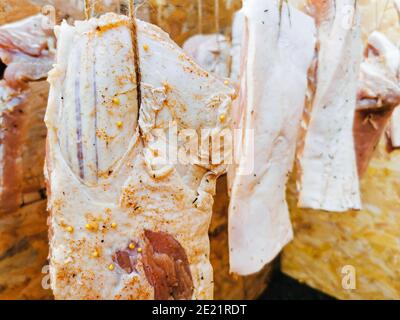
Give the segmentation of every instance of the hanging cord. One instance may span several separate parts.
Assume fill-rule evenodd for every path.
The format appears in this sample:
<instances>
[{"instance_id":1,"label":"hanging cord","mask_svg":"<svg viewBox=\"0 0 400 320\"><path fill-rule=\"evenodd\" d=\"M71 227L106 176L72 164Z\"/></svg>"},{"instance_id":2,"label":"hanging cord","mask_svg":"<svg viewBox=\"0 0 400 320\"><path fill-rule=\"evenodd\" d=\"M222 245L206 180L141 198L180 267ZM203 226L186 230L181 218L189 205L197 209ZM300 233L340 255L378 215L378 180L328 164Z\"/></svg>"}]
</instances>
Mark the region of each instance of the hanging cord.
<instances>
[{"instance_id":1,"label":"hanging cord","mask_svg":"<svg viewBox=\"0 0 400 320\"><path fill-rule=\"evenodd\" d=\"M387 9L389 2L389 0L386 0L382 14L381 18L379 22L379 26L378 24L377 29L380 29L382 27L383 21L384 20Z\"/></svg>"},{"instance_id":2,"label":"hanging cord","mask_svg":"<svg viewBox=\"0 0 400 320\"><path fill-rule=\"evenodd\" d=\"M219 21L220 15L219 0L214 0L214 9L215 17L214 15L215 21L216 35L215 35L217 38L217 49L220 54L221 52L221 45L219 37L220 37L220 25Z\"/></svg>"},{"instance_id":3,"label":"hanging cord","mask_svg":"<svg viewBox=\"0 0 400 320\"><path fill-rule=\"evenodd\" d=\"M203 33L203 9L202 0L198 0L198 33L201 34Z\"/></svg>"},{"instance_id":4,"label":"hanging cord","mask_svg":"<svg viewBox=\"0 0 400 320\"><path fill-rule=\"evenodd\" d=\"M85 14L85 19L88 20L90 19L91 15L91 1L89 0L84 0L84 4L85 10L84 8Z\"/></svg>"},{"instance_id":5,"label":"hanging cord","mask_svg":"<svg viewBox=\"0 0 400 320\"><path fill-rule=\"evenodd\" d=\"M161 0L159 0L155 3L157 3L157 24L161 29L162 27L162 16L163 4Z\"/></svg>"},{"instance_id":6,"label":"hanging cord","mask_svg":"<svg viewBox=\"0 0 400 320\"><path fill-rule=\"evenodd\" d=\"M121 5L120 0L117 0L116 3L116 10L118 14L121 14Z\"/></svg>"},{"instance_id":7,"label":"hanging cord","mask_svg":"<svg viewBox=\"0 0 400 320\"><path fill-rule=\"evenodd\" d=\"M219 0L214 0L215 17L215 23L216 33L219 34L220 32L220 21L219 23L220 13Z\"/></svg>"},{"instance_id":8,"label":"hanging cord","mask_svg":"<svg viewBox=\"0 0 400 320\"><path fill-rule=\"evenodd\" d=\"M138 108L140 112L141 102L141 80L140 65L139 52L138 45L137 30L137 26L135 16L135 4L134 0L129 0L129 18L131 19L132 31L132 39L134 55L134 61L136 78L137 88L137 96ZM138 116L138 118L140 113L139 111Z\"/></svg>"},{"instance_id":9,"label":"hanging cord","mask_svg":"<svg viewBox=\"0 0 400 320\"><path fill-rule=\"evenodd\" d=\"M135 11L135 5L134 0L129 0L129 17L132 21L135 26L136 26L136 23L134 19L135 18L135 14L134 9Z\"/></svg>"}]
</instances>

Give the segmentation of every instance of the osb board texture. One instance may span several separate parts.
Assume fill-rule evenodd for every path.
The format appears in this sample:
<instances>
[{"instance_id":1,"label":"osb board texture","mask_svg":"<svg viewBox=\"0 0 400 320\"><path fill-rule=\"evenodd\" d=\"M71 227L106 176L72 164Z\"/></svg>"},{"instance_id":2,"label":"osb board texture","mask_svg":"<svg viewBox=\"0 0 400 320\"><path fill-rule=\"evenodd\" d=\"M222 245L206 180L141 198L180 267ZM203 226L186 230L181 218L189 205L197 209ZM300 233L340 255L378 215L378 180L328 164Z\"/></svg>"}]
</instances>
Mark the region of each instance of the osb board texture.
<instances>
[{"instance_id":1,"label":"osb board texture","mask_svg":"<svg viewBox=\"0 0 400 320\"><path fill-rule=\"evenodd\" d=\"M27 113L26 134L23 140L22 157L23 167L23 193L36 192L44 188L44 179L43 174L46 134L46 130L44 122L44 118L47 102L49 84L45 81L30 83L28 101L26 113Z\"/></svg>"},{"instance_id":2,"label":"osb board texture","mask_svg":"<svg viewBox=\"0 0 400 320\"><path fill-rule=\"evenodd\" d=\"M40 10L39 6L38 6L31 1L27 0L0 0L0 25L22 19L35 14L39 12Z\"/></svg>"},{"instance_id":3,"label":"osb board texture","mask_svg":"<svg viewBox=\"0 0 400 320\"><path fill-rule=\"evenodd\" d=\"M42 273L43 267L47 265L48 247L46 201L40 201L3 216L0 219L0 299L48 299L52 297L51 291L43 289L42 284L46 275Z\"/></svg>"},{"instance_id":4,"label":"osb board texture","mask_svg":"<svg viewBox=\"0 0 400 320\"><path fill-rule=\"evenodd\" d=\"M386 139L383 137L367 172L361 181L361 187L363 210L356 212L336 213L299 209L296 205L297 200L295 183L292 181L288 188L288 198L295 234L295 240L286 247L282 256L282 271L294 278L328 294L341 299L400 299L400 151L396 151L389 154L386 150ZM359 0L362 17L363 37L365 41L372 31L377 30L385 33L394 43L399 44L400 36L400 26L398 14L393 5L392 1L383 1ZM342 284L343 276L341 272L345 265L354 266L356 273L356 290L344 290Z\"/></svg>"}]
</instances>

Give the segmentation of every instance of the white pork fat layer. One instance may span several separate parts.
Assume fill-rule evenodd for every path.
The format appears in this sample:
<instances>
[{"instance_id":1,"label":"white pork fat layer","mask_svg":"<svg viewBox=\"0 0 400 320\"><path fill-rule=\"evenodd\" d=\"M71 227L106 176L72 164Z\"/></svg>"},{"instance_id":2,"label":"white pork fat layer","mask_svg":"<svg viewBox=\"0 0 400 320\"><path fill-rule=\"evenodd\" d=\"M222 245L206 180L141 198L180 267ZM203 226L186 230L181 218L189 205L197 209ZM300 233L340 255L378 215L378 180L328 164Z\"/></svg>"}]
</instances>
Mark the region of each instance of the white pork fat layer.
<instances>
[{"instance_id":1,"label":"white pork fat layer","mask_svg":"<svg viewBox=\"0 0 400 320\"><path fill-rule=\"evenodd\" d=\"M229 210L229 228L230 268L232 272L242 275L248 275L259 271L277 255L280 251L292 238L292 231L287 204L285 199L286 183L294 161L296 145L304 105L307 86L307 73L314 55L315 43L315 24L311 18L294 8L283 3L282 12L279 6L279 1L257 0L244 2L244 12L246 19L246 33L243 47L244 69L241 85L241 100L244 106L240 127L243 131L243 138L240 145L241 157L234 179ZM253 168L248 173L241 170ZM252 149L252 139L254 139L254 153Z\"/></svg>"},{"instance_id":2,"label":"white pork fat layer","mask_svg":"<svg viewBox=\"0 0 400 320\"><path fill-rule=\"evenodd\" d=\"M355 0L329 1L322 3L316 0L311 2L316 6L316 19L319 23L318 34L319 41L318 68L316 89L309 126L305 138L304 150L300 157L299 205L301 207L338 212L361 208L361 204L353 135L353 127L359 71L362 55L362 47L358 14L356 10Z\"/></svg>"}]
</instances>

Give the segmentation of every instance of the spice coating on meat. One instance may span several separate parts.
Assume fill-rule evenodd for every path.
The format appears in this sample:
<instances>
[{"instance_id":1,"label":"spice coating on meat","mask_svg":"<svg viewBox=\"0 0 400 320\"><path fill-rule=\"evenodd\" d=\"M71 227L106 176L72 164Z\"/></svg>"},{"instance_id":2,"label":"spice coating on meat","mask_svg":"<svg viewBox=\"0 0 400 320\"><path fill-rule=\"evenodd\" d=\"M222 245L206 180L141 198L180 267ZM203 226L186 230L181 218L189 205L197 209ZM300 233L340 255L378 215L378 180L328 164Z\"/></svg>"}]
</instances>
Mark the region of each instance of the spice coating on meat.
<instances>
[{"instance_id":1,"label":"spice coating on meat","mask_svg":"<svg viewBox=\"0 0 400 320\"><path fill-rule=\"evenodd\" d=\"M127 17L109 13L97 19L78 22L73 27L64 23L57 29L58 41L57 63L49 76L51 87L46 119L48 130L47 168L51 234L50 270L53 293L57 299L154 299L165 295L157 278L150 281L152 272L158 264L175 262L178 282L166 282L169 296L179 299L211 299L213 294L212 268L209 259L209 245L208 232L217 177L225 172L225 163L202 163L202 153L196 152L188 163L164 159L163 139L170 139L169 132L176 130L177 137L190 128L197 134L207 127L213 137L229 127L229 113L234 91L214 76L201 69L163 32L153 25L137 20L138 45L140 61L142 102L138 111L130 22ZM166 233L175 239L185 252L187 260L180 254L172 259L164 259L171 252L162 251L149 233L145 237L145 230L157 233ZM177 147L184 148L192 142L178 139ZM151 248L154 256L145 255Z\"/></svg>"}]
</instances>

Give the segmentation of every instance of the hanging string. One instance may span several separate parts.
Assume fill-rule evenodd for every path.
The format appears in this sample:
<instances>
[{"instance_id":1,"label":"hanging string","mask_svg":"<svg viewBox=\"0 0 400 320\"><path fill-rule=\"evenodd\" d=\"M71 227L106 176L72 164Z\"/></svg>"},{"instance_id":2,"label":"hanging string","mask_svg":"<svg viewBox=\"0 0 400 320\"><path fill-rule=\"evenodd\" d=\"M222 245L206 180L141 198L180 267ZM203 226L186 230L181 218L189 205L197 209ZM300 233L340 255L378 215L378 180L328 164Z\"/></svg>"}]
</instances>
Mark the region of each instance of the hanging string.
<instances>
[{"instance_id":1,"label":"hanging string","mask_svg":"<svg viewBox=\"0 0 400 320\"><path fill-rule=\"evenodd\" d=\"M134 0L129 0L129 12L128 14L132 24L132 41L134 57L135 72L136 76L137 94L138 107L140 111L141 103L141 78L140 65L139 50L138 45L137 30L137 26L135 16L135 5Z\"/></svg>"},{"instance_id":2,"label":"hanging string","mask_svg":"<svg viewBox=\"0 0 400 320\"><path fill-rule=\"evenodd\" d=\"M95 9L97 0L93 0L91 1L90 2L90 17L94 17L95 15Z\"/></svg>"},{"instance_id":3,"label":"hanging string","mask_svg":"<svg viewBox=\"0 0 400 320\"><path fill-rule=\"evenodd\" d=\"M202 0L198 0L198 33L201 34L203 33L203 9Z\"/></svg>"},{"instance_id":4,"label":"hanging string","mask_svg":"<svg viewBox=\"0 0 400 320\"><path fill-rule=\"evenodd\" d=\"M159 0L155 3L157 3L157 25L160 27L162 27L162 8L163 4L161 0Z\"/></svg>"},{"instance_id":5,"label":"hanging string","mask_svg":"<svg viewBox=\"0 0 400 320\"><path fill-rule=\"evenodd\" d=\"M389 0L386 0L382 14L381 18L379 22L379 26L378 24L377 29L380 29L382 26L385 16L389 2Z\"/></svg>"},{"instance_id":6,"label":"hanging string","mask_svg":"<svg viewBox=\"0 0 400 320\"><path fill-rule=\"evenodd\" d=\"M121 14L121 5L120 0L119 0L117 1L116 2L116 10L118 14Z\"/></svg>"},{"instance_id":7,"label":"hanging string","mask_svg":"<svg viewBox=\"0 0 400 320\"><path fill-rule=\"evenodd\" d=\"M91 15L91 1L89 0L84 0L85 12L85 18L86 20L90 19Z\"/></svg>"},{"instance_id":8,"label":"hanging string","mask_svg":"<svg viewBox=\"0 0 400 320\"><path fill-rule=\"evenodd\" d=\"M133 21L135 24L134 20L135 12L134 13L135 7L134 0L129 0L129 18L133 20Z\"/></svg>"},{"instance_id":9,"label":"hanging string","mask_svg":"<svg viewBox=\"0 0 400 320\"><path fill-rule=\"evenodd\" d=\"M219 21L220 15L219 0L214 0L215 16L215 21L216 33L220 33L220 25Z\"/></svg>"}]
</instances>

